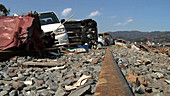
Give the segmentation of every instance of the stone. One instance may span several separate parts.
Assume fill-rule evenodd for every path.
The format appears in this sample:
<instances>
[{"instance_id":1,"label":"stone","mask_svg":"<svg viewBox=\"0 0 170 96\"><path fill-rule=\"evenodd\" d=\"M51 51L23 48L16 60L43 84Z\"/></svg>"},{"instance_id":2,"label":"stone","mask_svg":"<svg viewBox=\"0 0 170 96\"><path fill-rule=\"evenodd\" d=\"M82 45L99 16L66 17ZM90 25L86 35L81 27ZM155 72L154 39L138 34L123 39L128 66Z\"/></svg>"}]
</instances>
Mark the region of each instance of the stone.
<instances>
[{"instance_id":1,"label":"stone","mask_svg":"<svg viewBox=\"0 0 170 96\"><path fill-rule=\"evenodd\" d=\"M145 87L142 85L138 87L135 89L135 92L140 94L144 94Z\"/></svg>"},{"instance_id":2,"label":"stone","mask_svg":"<svg viewBox=\"0 0 170 96\"><path fill-rule=\"evenodd\" d=\"M165 76L161 73L159 73L157 72L156 74L159 79L164 77Z\"/></svg>"},{"instance_id":3,"label":"stone","mask_svg":"<svg viewBox=\"0 0 170 96\"><path fill-rule=\"evenodd\" d=\"M145 91L148 93L152 93L152 88L145 88Z\"/></svg>"},{"instance_id":4,"label":"stone","mask_svg":"<svg viewBox=\"0 0 170 96\"><path fill-rule=\"evenodd\" d=\"M61 85L60 85L58 89L55 94L55 96L64 96L68 93L65 91L64 90Z\"/></svg>"},{"instance_id":5,"label":"stone","mask_svg":"<svg viewBox=\"0 0 170 96\"><path fill-rule=\"evenodd\" d=\"M91 86L91 93L93 93L94 95L96 88L95 84L94 84L92 85Z\"/></svg>"},{"instance_id":6,"label":"stone","mask_svg":"<svg viewBox=\"0 0 170 96\"><path fill-rule=\"evenodd\" d=\"M36 92L40 94L40 96L52 96L56 93L55 92L48 89L41 89L43 90L39 90Z\"/></svg>"},{"instance_id":7,"label":"stone","mask_svg":"<svg viewBox=\"0 0 170 96\"><path fill-rule=\"evenodd\" d=\"M140 81L140 84L142 84L146 86L148 85L148 83L145 77L143 76L138 76L138 80Z\"/></svg>"},{"instance_id":8,"label":"stone","mask_svg":"<svg viewBox=\"0 0 170 96\"><path fill-rule=\"evenodd\" d=\"M77 88L77 89L71 92L68 96L80 96L86 92L90 89L90 85L88 85L86 86Z\"/></svg>"},{"instance_id":9,"label":"stone","mask_svg":"<svg viewBox=\"0 0 170 96\"><path fill-rule=\"evenodd\" d=\"M155 93L159 93L161 91L159 89L153 88L152 87L152 91Z\"/></svg>"},{"instance_id":10,"label":"stone","mask_svg":"<svg viewBox=\"0 0 170 96\"><path fill-rule=\"evenodd\" d=\"M98 62L98 58L96 58L92 60L91 64L97 64Z\"/></svg>"},{"instance_id":11,"label":"stone","mask_svg":"<svg viewBox=\"0 0 170 96\"><path fill-rule=\"evenodd\" d=\"M47 84L49 86L53 86L53 81L50 79L49 79L44 83Z\"/></svg>"},{"instance_id":12,"label":"stone","mask_svg":"<svg viewBox=\"0 0 170 96\"><path fill-rule=\"evenodd\" d=\"M5 91L10 91L12 88L12 86L6 85L1 88Z\"/></svg>"},{"instance_id":13,"label":"stone","mask_svg":"<svg viewBox=\"0 0 170 96\"><path fill-rule=\"evenodd\" d=\"M29 96L36 96L36 91L35 90L31 90L29 94Z\"/></svg>"},{"instance_id":14,"label":"stone","mask_svg":"<svg viewBox=\"0 0 170 96\"><path fill-rule=\"evenodd\" d=\"M28 87L24 87L23 90L28 91L35 90L37 88L34 86L26 86Z\"/></svg>"},{"instance_id":15,"label":"stone","mask_svg":"<svg viewBox=\"0 0 170 96\"><path fill-rule=\"evenodd\" d=\"M70 78L75 77L75 74L71 71L70 73L69 71L65 77L66 78Z\"/></svg>"},{"instance_id":16,"label":"stone","mask_svg":"<svg viewBox=\"0 0 170 96\"><path fill-rule=\"evenodd\" d=\"M97 65L93 67L95 71L96 70L98 72L100 72L101 68L101 66Z\"/></svg>"},{"instance_id":17,"label":"stone","mask_svg":"<svg viewBox=\"0 0 170 96\"><path fill-rule=\"evenodd\" d=\"M0 79L1 81L3 77L4 76L0 74Z\"/></svg>"},{"instance_id":18,"label":"stone","mask_svg":"<svg viewBox=\"0 0 170 96\"><path fill-rule=\"evenodd\" d=\"M2 80L11 81L11 78L8 76L6 77Z\"/></svg>"},{"instance_id":19,"label":"stone","mask_svg":"<svg viewBox=\"0 0 170 96\"><path fill-rule=\"evenodd\" d=\"M165 81L169 84L170 84L170 80L165 79Z\"/></svg>"},{"instance_id":20,"label":"stone","mask_svg":"<svg viewBox=\"0 0 170 96\"><path fill-rule=\"evenodd\" d=\"M11 96L17 96L17 91L16 90L12 90L9 94Z\"/></svg>"},{"instance_id":21,"label":"stone","mask_svg":"<svg viewBox=\"0 0 170 96\"><path fill-rule=\"evenodd\" d=\"M162 93L158 93L153 96L166 96Z\"/></svg>"},{"instance_id":22,"label":"stone","mask_svg":"<svg viewBox=\"0 0 170 96\"><path fill-rule=\"evenodd\" d=\"M72 79L68 79L70 78L66 79L63 81L63 85L69 85L75 81Z\"/></svg>"},{"instance_id":23,"label":"stone","mask_svg":"<svg viewBox=\"0 0 170 96\"><path fill-rule=\"evenodd\" d=\"M9 91L0 91L0 95L3 96L7 96L8 92Z\"/></svg>"},{"instance_id":24,"label":"stone","mask_svg":"<svg viewBox=\"0 0 170 96\"><path fill-rule=\"evenodd\" d=\"M7 74L11 77L13 77L18 75L14 72L15 73L9 73Z\"/></svg>"},{"instance_id":25,"label":"stone","mask_svg":"<svg viewBox=\"0 0 170 96\"><path fill-rule=\"evenodd\" d=\"M45 85L41 85L43 86L36 86L36 90L48 89L47 88L47 86ZM34 86L35 86L35 85L34 84Z\"/></svg>"},{"instance_id":26,"label":"stone","mask_svg":"<svg viewBox=\"0 0 170 96\"><path fill-rule=\"evenodd\" d=\"M17 90L22 90L25 86L26 85L22 82L13 82L12 87L13 85L13 89L14 88Z\"/></svg>"},{"instance_id":27,"label":"stone","mask_svg":"<svg viewBox=\"0 0 170 96\"><path fill-rule=\"evenodd\" d=\"M165 86L163 90L163 93L167 96L170 94L170 85L166 86Z\"/></svg>"}]
</instances>

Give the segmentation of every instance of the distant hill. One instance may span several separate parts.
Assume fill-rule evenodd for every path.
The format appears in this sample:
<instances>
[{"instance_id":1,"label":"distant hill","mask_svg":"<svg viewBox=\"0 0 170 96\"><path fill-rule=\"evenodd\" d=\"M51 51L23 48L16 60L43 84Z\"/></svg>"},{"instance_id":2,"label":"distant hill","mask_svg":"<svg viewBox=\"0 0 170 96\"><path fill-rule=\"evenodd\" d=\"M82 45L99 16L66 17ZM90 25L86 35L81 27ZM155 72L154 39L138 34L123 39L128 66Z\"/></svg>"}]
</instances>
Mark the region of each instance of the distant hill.
<instances>
[{"instance_id":1,"label":"distant hill","mask_svg":"<svg viewBox=\"0 0 170 96\"><path fill-rule=\"evenodd\" d=\"M159 31L148 32L134 31L118 31L114 32L105 32L108 33L114 37L114 38L118 38L130 41L134 42L132 41L141 42L146 42L149 35L149 37L150 41L154 41L155 43L159 42L160 43L165 42L170 43L170 31L163 31L165 32Z\"/></svg>"}]
</instances>

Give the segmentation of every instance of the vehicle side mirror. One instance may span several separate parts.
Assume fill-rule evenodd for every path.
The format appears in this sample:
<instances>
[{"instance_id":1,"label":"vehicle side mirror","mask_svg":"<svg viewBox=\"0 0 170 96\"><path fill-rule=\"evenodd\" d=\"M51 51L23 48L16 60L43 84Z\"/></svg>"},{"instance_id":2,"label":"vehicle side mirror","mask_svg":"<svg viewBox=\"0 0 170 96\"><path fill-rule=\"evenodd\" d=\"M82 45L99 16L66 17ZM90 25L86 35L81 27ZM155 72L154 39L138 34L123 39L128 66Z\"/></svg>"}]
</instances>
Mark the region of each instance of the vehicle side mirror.
<instances>
[{"instance_id":1,"label":"vehicle side mirror","mask_svg":"<svg viewBox=\"0 0 170 96\"><path fill-rule=\"evenodd\" d=\"M65 19L61 19L61 23L65 22Z\"/></svg>"}]
</instances>

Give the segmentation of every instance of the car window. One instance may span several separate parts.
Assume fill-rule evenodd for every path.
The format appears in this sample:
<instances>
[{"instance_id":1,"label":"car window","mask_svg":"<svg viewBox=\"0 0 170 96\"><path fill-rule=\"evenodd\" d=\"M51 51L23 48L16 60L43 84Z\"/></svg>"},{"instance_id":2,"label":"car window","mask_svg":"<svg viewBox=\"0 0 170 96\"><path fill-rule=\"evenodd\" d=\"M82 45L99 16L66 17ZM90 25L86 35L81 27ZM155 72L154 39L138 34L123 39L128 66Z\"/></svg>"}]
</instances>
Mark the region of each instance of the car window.
<instances>
[{"instance_id":1,"label":"car window","mask_svg":"<svg viewBox=\"0 0 170 96\"><path fill-rule=\"evenodd\" d=\"M51 24L56 23L60 23L59 19L57 17L53 12L48 12L50 13L40 13L39 16L41 24L42 25Z\"/></svg>"}]
</instances>

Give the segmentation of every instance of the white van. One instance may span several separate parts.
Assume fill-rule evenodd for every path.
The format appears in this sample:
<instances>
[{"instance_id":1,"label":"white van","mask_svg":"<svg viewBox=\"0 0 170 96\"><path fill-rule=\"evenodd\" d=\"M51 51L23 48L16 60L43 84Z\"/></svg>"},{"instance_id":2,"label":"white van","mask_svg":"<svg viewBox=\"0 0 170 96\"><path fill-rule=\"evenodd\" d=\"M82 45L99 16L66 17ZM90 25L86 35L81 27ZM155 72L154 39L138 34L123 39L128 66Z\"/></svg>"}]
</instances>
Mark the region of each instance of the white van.
<instances>
[{"instance_id":1,"label":"white van","mask_svg":"<svg viewBox=\"0 0 170 96\"><path fill-rule=\"evenodd\" d=\"M66 29L65 29L64 25L61 26L60 27L61 23L58 17L55 12L41 12L43 13L39 13L40 22L41 24L41 28L46 34L50 34L51 33L60 26L58 30L55 31L55 44L60 45L64 44L68 44L69 42L69 41ZM60 33L61 34L58 34L56 33ZM61 33L62 31L64 33Z\"/></svg>"}]
</instances>

